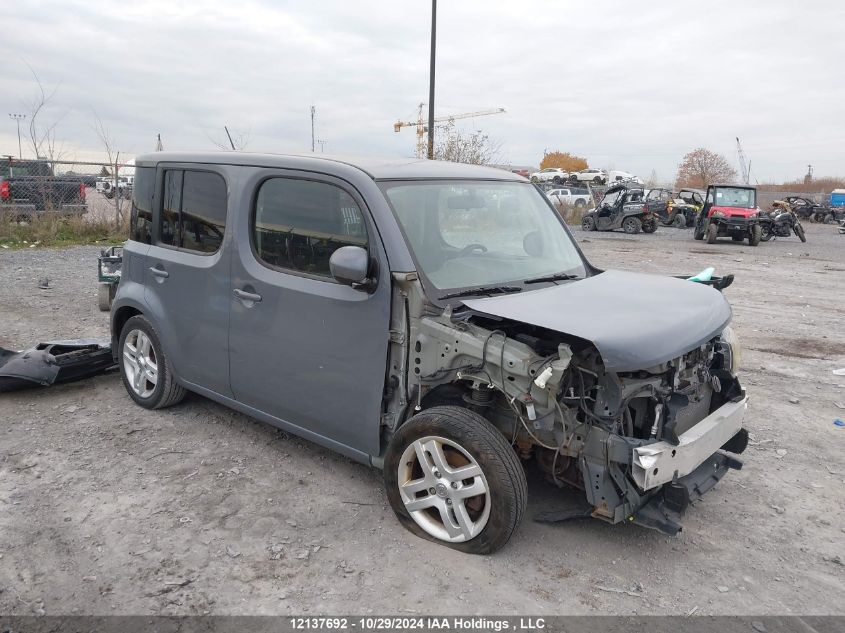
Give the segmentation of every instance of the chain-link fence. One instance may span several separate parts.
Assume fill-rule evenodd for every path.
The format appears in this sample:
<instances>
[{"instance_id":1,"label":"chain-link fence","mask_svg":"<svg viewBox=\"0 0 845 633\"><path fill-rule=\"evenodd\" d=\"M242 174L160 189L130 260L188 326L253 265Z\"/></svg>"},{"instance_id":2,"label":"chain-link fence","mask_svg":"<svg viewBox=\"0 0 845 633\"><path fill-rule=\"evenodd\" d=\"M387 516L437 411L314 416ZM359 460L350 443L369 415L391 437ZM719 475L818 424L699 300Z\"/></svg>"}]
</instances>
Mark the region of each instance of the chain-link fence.
<instances>
[{"instance_id":1,"label":"chain-link fence","mask_svg":"<svg viewBox=\"0 0 845 633\"><path fill-rule=\"evenodd\" d=\"M89 162L41 159L37 160L19 159L7 156L0 158L0 213L6 220L25 222L44 215L81 217L87 220L100 222L112 219L117 226L125 221L129 211L135 169L133 164L102 162Z\"/></svg>"}]
</instances>

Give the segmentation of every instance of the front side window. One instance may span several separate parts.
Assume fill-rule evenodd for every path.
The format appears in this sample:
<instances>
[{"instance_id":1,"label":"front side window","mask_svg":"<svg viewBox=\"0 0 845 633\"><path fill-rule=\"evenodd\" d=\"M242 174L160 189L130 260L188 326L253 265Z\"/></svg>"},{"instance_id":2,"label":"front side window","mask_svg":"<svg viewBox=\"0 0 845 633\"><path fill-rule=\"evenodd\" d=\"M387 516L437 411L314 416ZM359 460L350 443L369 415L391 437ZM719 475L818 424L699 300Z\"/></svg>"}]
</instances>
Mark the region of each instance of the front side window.
<instances>
[{"instance_id":1,"label":"front side window","mask_svg":"<svg viewBox=\"0 0 845 633\"><path fill-rule=\"evenodd\" d=\"M160 243L201 253L210 254L216 252L222 243L225 228L227 208L227 190L225 180L218 174L210 172L189 170L165 170L164 175L164 186L160 217Z\"/></svg>"},{"instance_id":2,"label":"front side window","mask_svg":"<svg viewBox=\"0 0 845 633\"><path fill-rule=\"evenodd\" d=\"M398 183L383 183L382 187L399 222L424 277L439 290L506 284L558 273L567 273L581 276L585 274L584 264L572 240L544 196L531 185L514 182L476 182L410 181Z\"/></svg>"},{"instance_id":3,"label":"front side window","mask_svg":"<svg viewBox=\"0 0 845 633\"><path fill-rule=\"evenodd\" d=\"M343 246L357 246L366 249L368 244L366 227L360 207L348 193L335 185L315 181L286 178L270 178L262 183L259 189L251 229L255 253L261 261L273 267L316 276L330 278L329 260L334 251Z\"/></svg>"},{"instance_id":4,"label":"front side window","mask_svg":"<svg viewBox=\"0 0 845 633\"><path fill-rule=\"evenodd\" d=\"M151 167L137 167L135 181L132 193L132 208L130 218L130 240L151 244L152 231L152 213L155 184L155 169Z\"/></svg>"}]
</instances>

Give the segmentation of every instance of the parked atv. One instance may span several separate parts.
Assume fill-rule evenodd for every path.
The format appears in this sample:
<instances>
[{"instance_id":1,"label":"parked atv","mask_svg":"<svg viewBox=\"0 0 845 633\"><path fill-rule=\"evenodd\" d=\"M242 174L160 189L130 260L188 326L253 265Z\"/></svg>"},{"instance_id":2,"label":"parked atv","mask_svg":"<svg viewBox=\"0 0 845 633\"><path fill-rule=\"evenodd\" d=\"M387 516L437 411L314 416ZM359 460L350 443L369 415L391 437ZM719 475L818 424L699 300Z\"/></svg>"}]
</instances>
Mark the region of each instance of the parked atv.
<instances>
[{"instance_id":1,"label":"parked atv","mask_svg":"<svg viewBox=\"0 0 845 633\"><path fill-rule=\"evenodd\" d=\"M757 246L761 240L762 230L759 220L759 210L756 205L756 188L746 185L708 185L704 206L696 221L694 239L703 240L706 236L708 244L714 244L719 237L729 237L734 241L742 241L747 238L750 246Z\"/></svg>"},{"instance_id":2,"label":"parked atv","mask_svg":"<svg viewBox=\"0 0 845 633\"><path fill-rule=\"evenodd\" d=\"M658 225L656 216L645 208L644 193L642 187L628 183L619 183L608 188L598 207L587 212L582 219L582 230L587 231L608 231L622 228L627 234L635 234L641 231L647 233L654 233Z\"/></svg>"},{"instance_id":3,"label":"parked atv","mask_svg":"<svg viewBox=\"0 0 845 633\"><path fill-rule=\"evenodd\" d=\"M761 240L765 242L775 237L788 237L794 233L802 242L806 242L806 239L803 227L796 213L790 209L781 207L776 207L769 211L760 213L759 220L762 232L761 236Z\"/></svg>"},{"instance_id":4,"label":"parked atv","mask_svg":"<svg viewBox=\"0 0 845 633\"><path fill-rule=\"evenodd\" d=\"M685 228L694 224L697 213L696 207L685 203L682 199L678 198L668 189L651 189L646 196L644 210L652 213L660 224L677 228Z\"/></svg>"}]
</instances>

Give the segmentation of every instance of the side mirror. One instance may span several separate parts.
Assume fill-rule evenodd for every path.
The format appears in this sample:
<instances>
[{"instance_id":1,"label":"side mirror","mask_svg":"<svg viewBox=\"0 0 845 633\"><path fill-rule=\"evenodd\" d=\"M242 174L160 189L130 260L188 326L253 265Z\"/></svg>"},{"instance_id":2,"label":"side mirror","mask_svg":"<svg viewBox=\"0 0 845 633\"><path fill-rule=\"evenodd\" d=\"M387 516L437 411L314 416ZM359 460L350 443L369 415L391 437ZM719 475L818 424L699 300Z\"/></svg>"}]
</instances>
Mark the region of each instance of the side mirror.
<instances>
[{"instance_id":1,"label":"side mirror","mask_svg":"<svg viewBox=\"0 0 845 633\"><path fill-rule=\"evenodd\" d=\"M366 250L360 247L351 245L339 248L332 253L329 262L330 272L333 278L344 285L354 286L366 283L369 266L369 256Z\"/></svg>"}]
</instances>

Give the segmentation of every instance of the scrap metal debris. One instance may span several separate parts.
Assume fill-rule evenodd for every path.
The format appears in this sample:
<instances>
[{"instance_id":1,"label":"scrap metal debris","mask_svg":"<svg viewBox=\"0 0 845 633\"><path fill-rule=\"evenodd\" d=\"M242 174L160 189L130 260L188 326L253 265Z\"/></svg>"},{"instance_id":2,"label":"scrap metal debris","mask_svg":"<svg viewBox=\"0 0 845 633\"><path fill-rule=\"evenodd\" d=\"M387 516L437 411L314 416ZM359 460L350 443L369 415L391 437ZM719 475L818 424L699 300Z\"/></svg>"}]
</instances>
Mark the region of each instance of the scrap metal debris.
<instances>
[{"instance_id":1,"label":"scrap metal debris","mask_svg":"<svg viewBox=\"0 0 845 633\"><path fill-rule=\"evenodd\" d=\"M104 373L117 367L112 357L111 346L107 340L86 339L43 342L30 349L19 352L0 348L0 392L12 391L39 386L47 386L57 383L64 383L83 379Z\"/></svg>"}]
</instances>

